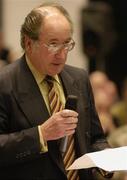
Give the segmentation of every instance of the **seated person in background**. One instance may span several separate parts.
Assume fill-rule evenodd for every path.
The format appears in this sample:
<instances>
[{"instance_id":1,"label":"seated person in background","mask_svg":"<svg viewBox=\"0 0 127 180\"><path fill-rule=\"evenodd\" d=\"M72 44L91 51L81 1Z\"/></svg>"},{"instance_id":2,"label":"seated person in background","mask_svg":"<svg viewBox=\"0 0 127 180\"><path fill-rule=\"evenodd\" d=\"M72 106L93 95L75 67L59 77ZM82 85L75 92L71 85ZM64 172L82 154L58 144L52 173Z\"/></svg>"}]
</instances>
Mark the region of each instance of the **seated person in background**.
<instances>
[{"instance_id":1,"label":"seated person in background","mask_svg":"<svg viewBox=\"0 0 127 180\"><path fill-rule=\"evenodd\" d=\"M104 91L100 90L96 92L95 95L95 103L96 107L99 117L99 118L101 122L102 127L106 136L110 134L110 133L116 129L116 128L112 114L110 113L110 109L112 105L111 96L110 98L109 94Z\"/></svg>"},{"instance_id":2,"label":"seated person in background","mask_svg":"<svg viewBox=\"0 0 127 180\"><path fill-rule=\"evenodd\" d=\"M113 81L109 80L107 76L104 72L100 71L95 71L90 74L90 79L93 90L94 95L95 99L95 103L103 129L106 135L107 135L118 126L117 123L118 120L111 114L111 108L118 100L119 99L117 89L115 84Z\"/></svg>"},{"instance_id":3,"label":"seated person in background","mask_svg":"<svg viewBox=\"0 0 127 180\"><path fill-rule=\"evenodd\" d=\"M95 92L99 90L106 91L106 93L108 93L111 99L113 104L119 100L119 97L117 87L115 83L113 81L109 80L108 76L106 75L107 74L101 71L95 71L91 73L90 76L90 81L93 89L94 95L95 93Z\"/></svg>"},{"instance_id":4,"label":"seated person in background","mask_svg":"<svg viewBox=\"0 0 127 180\"><path fill-rule=\"evenodd\" d=\"M100 71L95 71L91 73L89 77L90 77L90 80L93 90L94 93L99 90L102 89L100 90L105 90L105 85L106 85L108 81L108 77L107 76L104 72Z\"/></svg>"}]
</instances>

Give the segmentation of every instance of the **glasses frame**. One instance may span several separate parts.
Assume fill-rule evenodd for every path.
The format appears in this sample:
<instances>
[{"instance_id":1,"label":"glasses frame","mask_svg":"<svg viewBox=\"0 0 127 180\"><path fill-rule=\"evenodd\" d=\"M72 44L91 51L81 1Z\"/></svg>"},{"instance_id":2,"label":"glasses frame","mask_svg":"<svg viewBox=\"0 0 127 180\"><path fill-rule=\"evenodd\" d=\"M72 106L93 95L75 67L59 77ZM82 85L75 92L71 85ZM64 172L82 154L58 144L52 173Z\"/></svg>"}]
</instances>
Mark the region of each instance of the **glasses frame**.
<instances>
[{"instance_id":1,"label":"glasses frame","mask_svg":"<svg viewBox=\"0 0 127 180\"><path fill-rule=\"evenodd\" d=\"M49 44L43 43L43 45L47 48L49 52L53 53L57 53L58 52L62 49L66 50L67 51L71 51L75 46L75 42L72 38L68 43L58 44Z\"/></svg>"}]
</instances>

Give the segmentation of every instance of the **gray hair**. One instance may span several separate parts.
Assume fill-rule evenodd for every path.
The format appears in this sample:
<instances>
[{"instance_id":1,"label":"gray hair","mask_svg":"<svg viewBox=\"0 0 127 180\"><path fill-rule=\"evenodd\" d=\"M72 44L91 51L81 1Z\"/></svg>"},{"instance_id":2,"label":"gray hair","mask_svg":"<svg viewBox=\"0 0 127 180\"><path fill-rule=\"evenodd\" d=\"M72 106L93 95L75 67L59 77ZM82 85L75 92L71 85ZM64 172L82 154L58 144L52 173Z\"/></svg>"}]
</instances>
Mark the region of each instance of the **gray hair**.
<instances>
[{"instance_id":1,"label":"gray hair","mask_svg":"<svg viewBox=\"0 0 127 180\"><path fill-rule=\"evenodd\" d=\"M61 5L57 3L49 2L41 4L39 7L33 9L26 17L24 22L21 27L20 34L20 43L22 48L25 49L25 35L26 35L30 38L34 40L38 40L39 38L40 33L41 31L41 27L43 23L44 19L44 18L49 14L44 11L45 12L40 12L39 8L47 7L51 7L55 8L67 19L70 24L72 33L73 33L73 24L69 14L65 8Z\"/></svg>"}]
</instances>

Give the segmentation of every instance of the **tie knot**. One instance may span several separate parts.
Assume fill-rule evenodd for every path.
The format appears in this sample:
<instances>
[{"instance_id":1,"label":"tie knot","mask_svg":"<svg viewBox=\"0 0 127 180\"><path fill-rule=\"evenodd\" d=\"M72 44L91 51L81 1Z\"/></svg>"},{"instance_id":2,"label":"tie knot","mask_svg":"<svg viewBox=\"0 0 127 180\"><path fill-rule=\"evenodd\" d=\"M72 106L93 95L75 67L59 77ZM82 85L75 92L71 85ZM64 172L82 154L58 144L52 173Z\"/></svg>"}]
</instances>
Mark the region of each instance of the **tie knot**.
<instances>
[{"instance_id":1,"label":"tie knot","mask_svg":"<svg viewBox=\"0 0 127 180\"><path fill-rule=\"evenodd\" d=\"M53 81L54 80L52 76L46 75L45 79L48 81Z\"/></svg>"},{"instance_id":2,"label":"tie knot","mask_svg":"<svg viewBox=\"0 0 127 180\"><path fill-rule=\"evenodd\" d=\"M54 78L51 76L47 75L45 78L45 80L51 89L53 86L54 82Z\"/></svg>"}]
</instances>

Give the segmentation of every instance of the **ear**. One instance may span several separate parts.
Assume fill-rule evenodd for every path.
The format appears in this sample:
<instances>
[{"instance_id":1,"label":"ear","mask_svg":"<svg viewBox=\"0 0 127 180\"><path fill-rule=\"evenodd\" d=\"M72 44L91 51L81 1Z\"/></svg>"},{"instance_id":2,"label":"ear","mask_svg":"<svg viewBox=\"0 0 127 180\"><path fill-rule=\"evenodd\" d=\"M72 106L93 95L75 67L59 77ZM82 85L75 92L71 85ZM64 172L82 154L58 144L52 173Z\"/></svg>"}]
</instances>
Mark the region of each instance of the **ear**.
<instances>
[{"instance_id":1,"label":"ear","mask_svg":"<svg viewBox=\"0 0 127 180\"><path fill-rule=\"evenodd\" d=\"M26 35L25 34L25 39L24 40L25 44L25 48L28 53L31 49L33 42L33 40Z\"/></svg>"}]
</instances>

